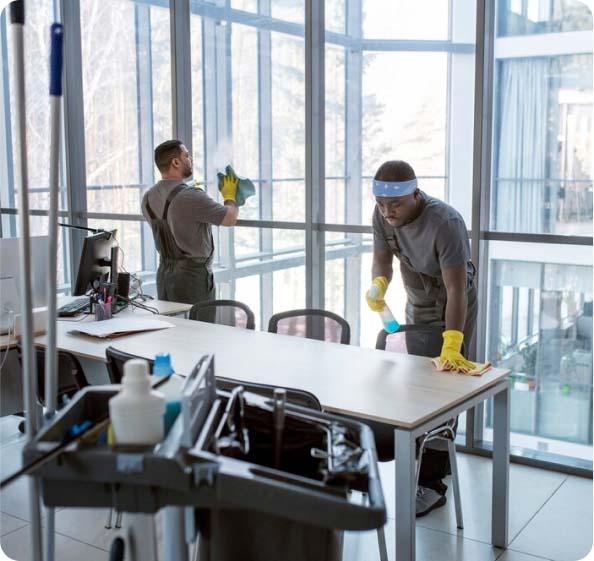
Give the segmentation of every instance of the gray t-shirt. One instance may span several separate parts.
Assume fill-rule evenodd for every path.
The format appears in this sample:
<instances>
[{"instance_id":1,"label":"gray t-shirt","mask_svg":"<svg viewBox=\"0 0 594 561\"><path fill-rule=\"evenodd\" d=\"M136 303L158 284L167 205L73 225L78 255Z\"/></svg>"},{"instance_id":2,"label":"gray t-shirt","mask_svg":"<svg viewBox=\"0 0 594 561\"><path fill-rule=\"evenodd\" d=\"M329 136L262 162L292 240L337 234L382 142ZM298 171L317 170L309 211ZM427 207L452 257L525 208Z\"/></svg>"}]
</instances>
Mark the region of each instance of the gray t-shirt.
<instances>
[{"instance_id":1,"label":"gray t-shirt","mask_svg":"<svg viewBox=\"0 0 594 561\"><path fill-rule=\"evenodd\" d=\"M396 255L400 253L400 258L415 271L432 277L441 278L443 268L466 265L470 274L474 269L471 262L470 245L466 226L462 217L454 208L440 200L421 192L424 203L424 207L420 215L413 221L395 229L384 219L376 205L373 215L374 248L391 251Z\"/></svg>"},{"instance_id":2,"label":"gray t-shirt","mask_svg":"<svg viewBox=\"0 0 594 561\"><path fill-rule=\"evenodd\" d=\"M178 247L191 257L198 258L207 258L211 256L213 249L211 225L220 226L226 214L227 209L207 195L204 191L192 187L188 187L176 195L169 206L167 221ZM144 194L141 206L144 217L150 225L150 219L146 207L147 199L154 214L158 217L162 217L166 200L170 192L182 182L175 180L162 180L157 183Z\"/></svg>"}]
</instances>

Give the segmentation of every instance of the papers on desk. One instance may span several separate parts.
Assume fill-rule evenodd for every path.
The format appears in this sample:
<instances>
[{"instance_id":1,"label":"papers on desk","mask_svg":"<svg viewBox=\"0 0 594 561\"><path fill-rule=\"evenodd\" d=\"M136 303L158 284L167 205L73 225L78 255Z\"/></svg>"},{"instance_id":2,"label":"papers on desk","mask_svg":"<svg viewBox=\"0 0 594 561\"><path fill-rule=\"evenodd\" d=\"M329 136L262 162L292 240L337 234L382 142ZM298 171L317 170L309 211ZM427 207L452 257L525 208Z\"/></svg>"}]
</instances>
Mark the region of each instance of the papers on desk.
<instances>
[{"instance_id":1,"label":"papers on desk","mask_svg":"<svg viewBox=\"0 0 594 561\"><path fill-rule=\"evenodd\" d=\"M174 327L174 325L164 321L141 317L136 317L132 318L117 318L96 322L82 323L68 333L83 334L100 338L112 338L133 333L147 331L164 329Z\"/></svg>"}]
</instances>

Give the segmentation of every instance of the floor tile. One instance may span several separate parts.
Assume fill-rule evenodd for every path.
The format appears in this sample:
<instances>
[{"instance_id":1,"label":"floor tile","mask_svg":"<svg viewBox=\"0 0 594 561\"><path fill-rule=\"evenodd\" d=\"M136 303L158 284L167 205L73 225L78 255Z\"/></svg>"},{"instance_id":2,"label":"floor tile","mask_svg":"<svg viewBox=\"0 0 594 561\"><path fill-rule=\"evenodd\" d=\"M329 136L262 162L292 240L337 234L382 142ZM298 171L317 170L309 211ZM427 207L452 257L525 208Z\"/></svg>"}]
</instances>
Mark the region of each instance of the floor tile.
<instances>
[{"instance_id":1,"label":"floor tile","mask_svg":"<svg viewBox=\"0 0 594 561\"><path fill-rule=\"evenodd\" d=\"M0 536L3 536L27 525L27 522L0 512Z\"/></svg>"},{"instance_id":2,"label":"floor tile","mask_svg":"<svg viewBox=\"0 0 594 561\"><path fill-rule=\"evenodd\" d=\"M492 463L490 459L472 455L458 453L458 467L461 485L461 496L464 524L464 531L457 530L451 478L445 479L448 485L447 502L445 506L434 511L417 521L417 526L447 532L490 544L491 532ZM561 474L520 465L513 463L510 467L510 504L509 527L510 542L530 519L564 481L566 476ZM394 463L380 464L380 471L389 517L394 518L394 486L395 482Z\"/></svg>"},{"instance_id":3,"label":"floor tile","mask_svg":"<svg viewBox=\"0 0 594 561\"><path fill-rule=\"evenodd\" d=\"M10 415L11 416L0 417L0 447L2 447L22 441L24 442L25 436L19 432L18 427L23 418Z\"/></svg>"},{"instance_id":4,"label":"floor tile","mask_svg":"<svg viewBox=\"0 0 594 561\"><path fill-rule=\"evenodd\" d=\"M0 511L18 518L28 521L30 520L28 495L29 493L29 476L23 476L14 482L0 493ZM2 478L6 477L15 472L22 466L22 449L25 443L21 441L5 446L0 449L0 474ZM41 516L45 515L46 509L42 505L41 510Z\"/></svg>"},{"instance_id":5,"label":"floor tile","mask_svg":"<svg viewBox=\"0 0 594 561\"><path fill-rule=\"evenodd\" d=\"M510 544L510 549L551 559L555 561L574 561L584 558L592 548L592 499L593 485L591 479L575 477L568 477L558 490Z\"/></svg>"},{"instance_id":6,"label":"floor tile","mask_svg":"<svg viewBox=\"0 0 594 561\"><path fill-rule=\"evenodd\" d=\"M55 558L60 561L105 561L107 558L107 551L80 542L58 534L56 534L55 542L56 546L56 553ZM28 526L9 534L1 539L2 551L11 558L20 561L29 561L31 557L31 542Z\"/></svg>"},{"instance_id":7,"label":"floor tile","mask_svg":"<svg viewBox=\"0 0 594 561\"><path fill-rule=\"evenodd\" d=\"M551 561L542 557L534 556L519 552L508 549L503 551L501 555L497 558L497 561Z\"/></svg>"},{"instance_id":8,"label":"floor tile","mask_svg":"<svg viewBox=\"0 0 594 561\"><path fill-rule=\"evenodd\" d=\"M116 516L113 512L112 519L112 529L106 529L105 525L108 513L108 509L63 508L56 515L56 521L55 523L56 531L64 535L104 549L109 549L114 538L120 534L125 534L129 522L132 515L125 512L122 517L122 529L115 529ZM156 530L157 540L161 542L161 516L157 513L156 520Z\"/></svg>"},{"instance_id":9,"label":"floor tile","mask_svg":"<svg viewBox=\"0 0 594 561\"><path fill-rule=\"evenodd\" d=\"M416 544L417 556L417 561L473 561L494 561L499 553L499 550L481 542L466 539L444 532L435 531L424 528L417 528ZM375 561L380 559L376 531L369 532L346 532L345 537L343 561ZM395 553L395 520L389 520L384 528L389 560L394 561Z\"/></svg>"}]
</instances>

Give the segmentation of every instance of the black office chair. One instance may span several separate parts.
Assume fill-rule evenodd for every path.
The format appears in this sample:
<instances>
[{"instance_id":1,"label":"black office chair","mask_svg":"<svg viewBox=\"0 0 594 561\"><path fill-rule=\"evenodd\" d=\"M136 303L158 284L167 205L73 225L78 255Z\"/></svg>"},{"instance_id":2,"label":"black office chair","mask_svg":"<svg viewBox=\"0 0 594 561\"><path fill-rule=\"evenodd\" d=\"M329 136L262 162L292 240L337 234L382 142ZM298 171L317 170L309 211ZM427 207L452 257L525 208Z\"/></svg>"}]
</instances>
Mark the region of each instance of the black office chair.
<instances>
[{"instance_id":1,"label":"black office chair","mask_svg":"<svg viewBox=\"0 0 594 561\"><path fill-rule=\"evenodd\" d=\"M255 318L254 314L248 306L242 302L231 300L214 300L200 302L194 305L191 309L189 315L189 319L224 325L244 328L254 330L255 328Z\"/></svg>"},{"instance_id":2,"label":"black office chair","mask_svg":"<svg viewBox=\"0 0 594 561\"><path fill-rule=\"evenodd\" d=\"M65 351L58 351L58 382L57 387L58 391L57 395L58 409L66 404L75 393L88 385L82 366L76 356ZM40 346L35 346L37 375L37 392L36 399L41 406L46 406L45 385L45 348ZM22 347L20 342L17 347L19 361L22 366Z\"/></svg>"},{"instance_id":3,"label":"black office chair","mask_svg":"<svg viewBox=\"0 0 594 561\"><path fill-rule=\"evenodd\" d=\"M299 309L276 314L271 317L269 321L268 332L280 334L304 337L313 339L344 344L350 344L350 327L347 321L343 318L335 313L319 309Z\"/></svg>"},{"instance_id":4,"label":"black office chair","mask_svg":"<svg viewBox=\"0 0 594 561\"><path fill-rule=\"evenodd\" d=\"M141 357L121 351L111 346L106 348L106 364L111 384L120 384L123 376L125 362L131 359L142 358L149 363L149 369L152 374L153 364L154 366L154 361L149 359L145 359Z\"/></svg>"},{"instance_id":5,"label":"black office chair","mask_svg":"<svg viewBox=\"0 0 594 561\"><path fill-rule=\"evenodd\" d=\"M318 411L322 410L321 404L316 396L307 391L279 386L247 382L240 380L222 377L216 377L216 386L218 390L231 391L238 386L243 386L245 390L266 397L273 397L274 389L284 389L286 392L286 398L289 403L303 407L309 408Z\"/></svg>"}]
</instances>

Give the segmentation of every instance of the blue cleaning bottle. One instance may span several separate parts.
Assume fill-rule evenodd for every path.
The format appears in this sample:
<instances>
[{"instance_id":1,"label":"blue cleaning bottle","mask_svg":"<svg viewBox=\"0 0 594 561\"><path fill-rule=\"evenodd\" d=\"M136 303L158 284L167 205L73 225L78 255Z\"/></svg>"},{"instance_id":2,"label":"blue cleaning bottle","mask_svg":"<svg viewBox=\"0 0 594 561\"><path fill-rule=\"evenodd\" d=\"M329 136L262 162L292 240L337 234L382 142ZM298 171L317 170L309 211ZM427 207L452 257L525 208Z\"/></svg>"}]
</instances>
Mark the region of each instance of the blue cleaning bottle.
<instances>
[{"instance_id":1,"label":"blue cleaning bottle","mask_svg":"<svg viewBox=\"0 0 594 561\"><path fill-rule=\"evenodd\" d=\"M165 385L159 388L159 391L163 393L166 399L166 407L164 415L165 431L166 435L175 421L181 410L181 404L179 399L180 391L180 385L177 379L172 377ZM153 369L153 376L167 376L174 373L170 353L158 353L155 357Z\"/></svg>"},{"instance_id":2,"label":"blue cleaning bottle","mask_svg":"<svg viewBox=\"0 0 594 561\"><path fill-rule=\"evenodd\" d=\"M384 330L388 333L394 333L399 329L400 325L396 320L389 307L384 302L384 308L378 312L382 320L384 326ZM370 288L369 293L371 297L377 299L379 295L379 290L377 286L374 285Z\"/></svg>"},{"instance_id":3,"label":"blue cleaning bottle","mask_svg":"<svg viewBox=\"0 0 594 561\"><path fill-rule=\"evenodd\" d=\"M382 310L379 313L382 320L384 326L384 330L388 333L393 333L398 330L400 326L394 317L391 311L387 305L386 304Z\"/></svg>"}]
</instances>

